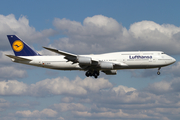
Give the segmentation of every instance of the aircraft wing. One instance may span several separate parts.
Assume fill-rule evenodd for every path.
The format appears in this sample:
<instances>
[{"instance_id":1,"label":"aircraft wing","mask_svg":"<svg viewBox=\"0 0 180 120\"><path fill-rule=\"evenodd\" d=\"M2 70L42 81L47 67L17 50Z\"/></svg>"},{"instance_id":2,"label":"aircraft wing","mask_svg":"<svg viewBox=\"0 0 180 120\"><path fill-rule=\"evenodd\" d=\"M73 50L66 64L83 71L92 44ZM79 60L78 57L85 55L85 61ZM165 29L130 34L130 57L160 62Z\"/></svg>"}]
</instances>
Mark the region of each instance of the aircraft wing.
<instances>
[{"instance_id":1,"label":"aircraft wing","mask_svg":"<svg viewBox=\"0 0 180 120\"><path fill-rule=\"evenodd\" d=\"M94 60L91 59L93 58L82 56L81 56L74 54L59 50L51 48L46 47L42 47L44 48L51 51L62 55L66 57L63 57L69 61L73 61L71 62L76 63L84 64L85 62L85 65L88 61L90 64L90 62L94 64L98 64L98 61Z\"/></svg>"},{"instance_id":2,"label":"aircraft wing","mask_svg":"<svg viewBox=\"0 0 180 120\"><path fill-rule=\"evenodd\" d=\"M77 55L63 51L51 48L46 47L42 47L44 48L51 51L65 56L76 57L77 57Z\"/></svg>"},{"instance_id":3,"label":"aircraft wing","mask_svg":"<svg viewBox=\"0 0 180 120\"><path fill-rule=\"evenodd\" d=\"M72 61L73 63L77 63L77 55L63 51L51 48L46 47L42 47L48 50L62 55L66 57L63 57L69 61Z\"/></svg>"}]
</instances>

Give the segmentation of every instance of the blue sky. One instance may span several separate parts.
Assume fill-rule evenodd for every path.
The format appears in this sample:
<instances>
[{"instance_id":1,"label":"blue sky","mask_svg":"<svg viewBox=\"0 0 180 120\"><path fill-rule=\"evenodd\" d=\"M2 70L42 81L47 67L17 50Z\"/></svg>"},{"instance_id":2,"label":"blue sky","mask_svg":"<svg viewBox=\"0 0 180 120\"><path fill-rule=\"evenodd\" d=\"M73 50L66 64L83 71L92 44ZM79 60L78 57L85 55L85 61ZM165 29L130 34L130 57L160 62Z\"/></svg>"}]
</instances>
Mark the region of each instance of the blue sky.
<instances>
[{"instance_id":1,"label":"blue sky","mask_svg":"<svg viewBox=\"0 0 180 120\"><path fill-rule=\"evenodd\" d=\"M180 40L180 28L179 1L168 1L164 0L152 1L145 0L141 1L127 0L129 1L112 0L90 0L86 1L82 0L75 1L71 0L67 1L48 1L36 0L27 1L21 0L17 1L9 0L2 0L0 6L0 64L0 119L3 120L58 120L87 120L91 119L96 120L102 119L115 120L179 120L180 116L180 91L179 87L180 83L180 77L179 73L180 67ZM170 66L161 69L161 75L157 76L157 69L135 70L120 70L116 76L107 76L102 73L98 79L90 78L86 78L83 71L60 71L41 68L14 63L4 54L13 54L9 43L6 36L9 34L16 34L32 47L38 51L41 55L55 55L41 47L43 46L52 47L76 54L105 53L105 52L145 50L161 50L177 59L176 63Z\"/></svg>"},{"instance_id":2,"label":"blue sky","mask_svg":"<svg viewBox=\"0 0 180 120\"><path fill-rule=\"evenodd\" d=\"M47 29L48 27L52 27L52 22L55 17L61 18L65 18L81 22L88 16L100 15L104 15L108 17L111 17L117 20L118 22L124 24L122 25L128 28L128 27L135 22L138 22L144 20L150 20L160 24L168 23L169 24L173 24L177 26L179 26L179 18L180 20L178 13L179 5L179 1L172 2L170 1L150 1L146 0L142 1L132 1L134 0L126 1L113 0L115 1L102 0L96 1L97 0L86 1L82 0L76 1L71 0L69 1L37 1L34 0L30 1L26 1L20 0L22 1L4 1L2 2L0 10L3 11L3 15L5 15L14 14L17 19L22 15L26 16L27 18L31 20L29 25L36 26L37 31L38 30ZM42 21L38 23L37 21Z\"/></svg>"}]
</instances>

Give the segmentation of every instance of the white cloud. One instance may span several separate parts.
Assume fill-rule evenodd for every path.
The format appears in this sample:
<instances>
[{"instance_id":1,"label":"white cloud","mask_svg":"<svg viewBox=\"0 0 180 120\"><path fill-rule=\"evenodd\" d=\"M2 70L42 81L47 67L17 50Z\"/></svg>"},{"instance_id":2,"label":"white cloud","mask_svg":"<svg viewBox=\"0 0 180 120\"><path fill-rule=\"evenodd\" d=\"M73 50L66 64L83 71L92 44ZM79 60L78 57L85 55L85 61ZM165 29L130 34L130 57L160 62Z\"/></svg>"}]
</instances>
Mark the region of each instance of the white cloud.
<instances>
[{"instance_id":1,"label":"white cloud","mask_svg":"<svg viewBox=\"0 0 180 120\"><path fill-rule=\"evenodd\" d=\"M78 33L80 29L82 32L81 27L82 27L81 23L75 21L71 21L67 19L63 18L64 19L55 18L53 22L53 25L57 28L61 30L69 30L66 32L71 33Z\"/></svg>"},{"instance_id":2,"label":"white cloud","mask_svg":"<svg viewBox=\"0 0 180 120\"><path fill-rule=\"evenodd\" d=\"M126 87L124 86L119 86L113 88L111 91L101 91L101 94L97 94L96 96L89 96L88 98L92 100L93 101L90 108L84 111L80 111L76 110L77 111L72 111L75 117L89 119L105 119L103 118L110 119L138 119L142 120L146 119L165 120L169 120L173 118L179 119L178 113L179 107L179 97L175 98L177 94L166 93L159 95L152 94L147 91L142 90L134 91L136 89ZM113 93L114 89L116 90L115 94ZM123 93L119 94L120 90ZM133 91L135 92L130 93L128 92Z\"/></svg>"},{"instance_id":3,"label":"white cloud","mask_svg":"<svg viewBox=\"0 0 180 120\"><path fill-rule=\"evenodd\" d=\"M176 77L180 77L180 73L179 75L180 71L180 62L179 61L177 62L169 67L169 68L165 70L165 73L169 74L170 73Z\"/></svg>"},{"instance_id":4,"label":"white cloud","mask_svg":"<svg viewBox=\"0 0 180 120\"><path fill-rule=\"evenodd\" d=\"M16 80L1 81L0 88L0 95L28 95L37 96L42 97L40 96L57 95L63 94L68 95L77 95L77 96L81 95L85 95L89 92L97 92L102 89L111 88L112 86L112 85L108 80L101 78L95 80L92 78L85 78L83 81L82 79L78 77L74 80L71 81L67 78L63 78L57 77L59 78L51 79L46 79L41 81L34 84L29 85L22 83L24 82L19 82Z\"/></svg>"},{"instance_id":5,"label":"white cloud","mask_svg":"<svg viewBox=\"0 0 180 120\"><path fill-rule=\"evenodd\" d=\"M180 44L178 35L180 32L180 28L173 25L167 24L160 25L152 21L140 21L142 22L138 22L131 25L129 30L129 34L132 38L130 42L133 40L135 41L132 43L136 45L130 45L133 47L138 47L144 50L157 50L164 51L168 53L175 54L179 53L178 50L179 50L178 45ZM172 49L172 48L176 48L177 49Z\"/></svg>"},{"instance_id":6,"label":"white cloud","mask_svg":"<svg viewBox=\"0 0 180 120\"><path fill-rule=\"evenodd\" d=\"M158 94L156 95L161 94L170 94L174 93L174 95L177 91L178 93L180 89L178 86L180 85L180 77L176 77L178 78L175 78L170 81L162 81L151 84L143 90L148 90L146 91L150 92L154 94Z\"/></svg>"},{"instance_id":7,"label":"white cloud","mask_svg":"<svg viewBox=\"0 0 180 120\"><path fill-rule=\"evenodd\" d=\"M24 111L17 111L16 114L17 116L22 117L28 117L26 118L31 117L36 117L37 118L42 117L40 118L47 117L56 117L57 113L57 112L51 109L44 109L41 111L35 110L31 112L30 110Z\"/></svg>"},{"instance_id":8,"label":"white cloud","mask_svg":"<svg viewBox=\"0 0 180 120\"><path fill-rule=\"evenodd\" d=\"M71 36L83 35L89 36L92 35L100 36L105 35L111 35L116 33L120 31L122 26L115 20L113 18L109 18L102 15L96 15L92 17L88 17L84 19L83 26L80 22L72 21L68 20L64 18L63 19L55 18L53 25L58 29L63 31L67 34Z\"/></svg>"},{"instance_id":9,"label":"white cloud","mask_svg":"<svg viewBox=\"0 0 180 120\"><path fill-rule=\"evenodd\" d=\"M51 108L56 109L56 110L61 112L72 111L84 111L88 109L83 105L79 103L61 103L59 104L55 104L52 106L51 107Z\"/></svg>"},{"instance_id":10,"label":"white cloud","mask_svg":"<svg viewBox=\"0 0 180 120\"><path fill-rule=\"evenodd\" d=\"M175 34L180 32L180 28L173 25L167 24L160 25L152 21L143 21L135 23L130 26L130 30L128 31L132 32L132 33L135 37L136 38L141 38L141 37L145 39L146 39L147 36L152 38L153 39L158 39L155 37L160 37L161 34L165 36L170 38ZM153 35L155 36L150 36L153 31L154 33L156 32L158 33Z\"/></svg>"},{"instance_id":11,"label":"white cloud","mask_svg":"<svg viewBox=\"0 0 180 120\"><path fill-rule=\"evenodd\" d=\"M110 82L104 79L96 79L89 78L84 80L77 77L75 80L70 80L66 78L61 78L56 78L43 80L37 83L29 85L16 81L2 81L0 84L2 89L0 91L0 95L27 95L41 97L52 95L63 95L60 103L57 103L49 106L48 108L41 111L35 110L31 110L19 111L15 112L15 117L30 118L37 118L50 117L62 119L79 119L83 118L84 119L127 119L154 119L161 120L171 119L173 114L173 118L178 118L178 112L180 104L179 100L180 96L178 95L180 82L179 83L179 78L169 81L163 81L151 84L146 88L142 90L137 90L134 88L120 85L114 88ZM6 110L11 104L7 102L3 99L0 99L1 103L0 105L0 109L4 110L3 105ZM84 95L80 88L84 91L86 91ZM65 101L67 103L61 103ZM73 91L78 93L71 92Z\"/></svg>"},{"instance_id":12,"label":"white cloud","mask_svg":"<svg viewBox=\"0 0 180 120\"><path fill-rule=\"evenodd\" d=\"M179 106L179 100L180 96L178 95L179 90L180 90L178 86L180 85L179 78L171 81L170 82L164 81L159 82L151 84L146 88L148 89L138 90L120 85L109 90L103 90L98 93L94 94L90 94L86 99L90 99L90 102L87 103L92 105L91 106L91 107L86 110L82 111L75 110L71 111L75 116L79 118L92 119L105 119L103 118L110 119L149 119L166 120L174 118L178 119L179 118L178 114Z\"/></svg>"},{"instance_id":13,"label":"white cloud","mask_svg":"<svg viewBox=\"0 0 180 120\"><path fill-rule=\"evenodd\" d=\"M105 36L116 34L121 30L122 30L122 27L115 19L106 17L107 16L100 15L96 15L92 17L89 17L85 18L83 23L85 30L84 34L85 33L87 35L91 35L91 34L99 36L104 35L102 36L106 35Z\"/></svg>"},{"instance_id":14,"label":"white cloud","mask_svg":"<svg viewBox=\"0 0 180 120\"><path fill-rule=\"evenodd\" d=\"M21 64L15 63L11 61L11 58L7 57L6 54L8 55L12 55L13 54L12 51L0 51L0 81L5 80L10 80L14 79L27 77L27 73L25 69L28 69L26 68L30 69L32 67L30 66L29 66Z\"/></svg>"},{"instance_id":15,"label":"white cloud","mask_svg":"<svg viewBox=\"0 0 180 120\"><path fill-rule=\"evenodd\" d=\"M61 94L78 95L85 95L90 91L97 92L101 89L109 88L113 86L112 85L108 80L101 78L95 80L92 78L86 78L83 80L80 78L78 76L75 80L71 81L67 78L63 78L57 77L59 78L51 79L47 79L36 83L29 86L29 92L32 92L29 94L32 94L34 96L45 96L49 94L57 95Z\"/></svg>"},{"instance_id":16,"label":"white cloud","mask_svg":"<svg viewBox=\"0 0 180 120\"><path fill-rule=\"evenodd\" d=\"M5 15L0 15L0 21L1 19L0 26L0 35L1 45L0 43L1 50L6 50L10 48L10 43L9 45L8 40L6 36L7 35L11 34L15 34L17 35L28 43L40 43L47 44L48 41L49 43L49 39L45 38L51 36L57 33L56 32L56 31L52 29L47 29L43 30L40 32L36 31L34 27L30 26L29 25L29 20L24 16L22 16L17 20L13 14L9 14L11 15L3 16Z\"/></svg>"},{"instance_id":17,"label":"white cloud","mask_svg":"<svg viewBox=\"0 0 180 120\"><path fill-rule=\"evenodd\" d=\"M107 80L103 78L93 79L89 77L86 77L82 82L82 79L78 77L77 76L76 80L73 81L73 84L75 84L79 86L81 86L88 90L96 92L100 91L99 90L113 87L113 85Z\"/></svg>"},{"instance_id":18,"label":"white cloud","mask_svg":"<svg viewBox=\"0 0 180 120\"><path fill-rule=\"evenodd\" d=\"M37 84L32 84L30 87L30 91L32 95L39 96L43 96L41 95L45 96L49 94L58 95L58 94L62 94L79 95L83 95L87 94L86 88L85 90L83 87L73 84L68 78L63 78L57 77L59 78L52 79L48 79L35 83Z\"/></svg>"},{"instance_id":19,"label":"white cloud","mask_svg":"<svg viewBox=\"0 0 180 120\"><path fill-rule=\"evenodd\" d=\"M61 38L53 43L52 46L56 47L56 48L79 53L92 53L99 53L112 51L141 50L158 50L173 54L177 54L180 50L179 46L180 44L179 40L180 36L180 28L170 24L166 24L160 25L152 21L143 21L131 24L129 31L125 28L113 18L109 18L105 16L101 15L97 15L85 18L82 25L80 22L68 20L64 18L62 19L56 18L53 23L54 26L64 34L68 36L65 38Z\"/></svg>"},{"instance_id":20,"label":"white cloud","mask_svg":"<svg viewBox=\"0 0 180 120\"><path fill-rule=\"evenodd\" d=\"M8 54L6 55L13 54L12 51L13 50L9 51L0 51L0 61L1 65L0 66L7 66L9 63L10 65L11 59L8 57L4 55Z\"/></svg>"},{"instance_id":21,"label":"white cloud","mask_svg":"<svg viewBox=\"0 0 180 120\"><path fill-rule=\"evenodd\" d=\"M73 101L74 100L73 97L65 97L61 99L61 102L68 103Z\"/></svg>"},{"instance_id":22,"label":"white cloud","mask_svg":"<svg viewBox=\"0 0 180 120\"><path fill-rule=\"evenodd\" d=\"M135 88L129 88L125 86L120 85L117 87L115 87L111 90L115 91L117 95L120 95L125 94L129 92L132 92L136 90Z\"/></svg>"},{"instance_id":23,"label":"white cloud","mask_svg":"<svg viewBox=\"0 0 180 120\"><path fill-rule=\"evenodd\" d=\"M18 71L15 67L11 66L6 66L8 67L1 67L0 70L0 76L1 76L0 80L6 80L4 79L8 80L7 79L22 78L26 76L27 76L27 74L25 70L18 69Z\"/></svg>"},{"instance_id":24,"label":"white cloud","mask_svg":"<svg viewBox=\"0 0 180 120\"><path fill-rule=\"evenodd\" d=\"M147 89L149 90L147 91L150 91L155 94L159 94L168 92L172 91L171 83L169 82L163 81L159 81L161 82L154 83L149 85Z\"/></svg>"},{"instance_id":25,"label":"white cloud","mask_svg":"<svg viewBox=\"0 0 180 120\"><path fill-rule=\"evenodd\" d=\"M8 81L0 81L0 95L24 95L26 93L28 86L22 82L16 81L18 80L10 80Z\"/></svg>"},{"instance_id":26,"label":"white cloud","mask_svg":"<svg viewBox=\"0 0 180 120\"><path fill-rule=\"evenodd\" d=\"M95 49L101 51L101 52L105 50L105 47L107 47L111 44L116 45L110 41L116 40L116 37L122 34L122 32L125 28L122 27L117 21L112 18L109 18L102 15L95 15L97 16L89 17L88 17L84 20L83 25L80 23L75 21L71 21L66 19L62 19L56 18L53 23L53 25L63 32L64 32L64 34L68 35L69 38L63 38L58 41L56 41L53 45L58 48L64 49L71 50L71 51L76 48L77 51L82 52L81 50L87 50L92 51L92 49ZM77 47L77 46L81 46L82 47ZM113 38L111 37L114 36Z\"/></svg>"},{"instance_id":27,"label":"white cloud","mask_svg":"<svg viewBox=\"0 0 180 120\"><path fill-rule=\"evenodd\" d=\"M59 117L58 120L66 120L62 117Z\"/></svg>"},{"instance_id":28,"label":"white cloud","mask_svg":"<svg viewBox=\"0 0 180 120\"><path fill-rule=\"evenodd\" d=\"M87 112L78 112L80 111L73 112L74 114L80 117L93 118L98 118L102 119L104 118L108 119L106 118L117 119L125 119L123 118L128 119L149 119L154 117L148 116L145 114L140 113L138 114L130 114L123 112L120 108L118 112L108 112L94 113L90 113L86 111Z\"/></svg>"}]
</instances>

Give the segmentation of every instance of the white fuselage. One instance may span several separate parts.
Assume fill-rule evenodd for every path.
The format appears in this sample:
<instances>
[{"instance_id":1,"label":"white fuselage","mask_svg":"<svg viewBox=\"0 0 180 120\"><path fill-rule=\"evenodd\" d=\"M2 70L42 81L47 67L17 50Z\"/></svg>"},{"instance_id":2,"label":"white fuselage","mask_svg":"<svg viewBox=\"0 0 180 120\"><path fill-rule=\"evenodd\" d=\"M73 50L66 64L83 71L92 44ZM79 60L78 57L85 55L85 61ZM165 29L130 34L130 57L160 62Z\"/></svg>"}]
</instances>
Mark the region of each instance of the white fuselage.
<instances>
[{"instance_id":1,"label":"white fuselage","mask_svg":"<svg viewBox=\"0 0 180 120\"><path fill-rule=\"evenodd\" d=\"M115 64L119 64L119 66L116 66L112 69L114 70L125 69L140 69L153 68L157 68L169 65L175 62L176 60L160 51L138 51L136 52L118 52L102 54L90 55L80 55L82 56L91 57L93 61L94 60L101 62L110 62ZM12 59L12 61L25 64L37 66L47 68L61 70L85 70L78 64L80 63L74 63L74 65L71 61L67 62L67 60L63 58L65 57L60 55L61 56L19 56L23 58L31 59L33 61L20 61Z\"/></svg>"}]
</instances>

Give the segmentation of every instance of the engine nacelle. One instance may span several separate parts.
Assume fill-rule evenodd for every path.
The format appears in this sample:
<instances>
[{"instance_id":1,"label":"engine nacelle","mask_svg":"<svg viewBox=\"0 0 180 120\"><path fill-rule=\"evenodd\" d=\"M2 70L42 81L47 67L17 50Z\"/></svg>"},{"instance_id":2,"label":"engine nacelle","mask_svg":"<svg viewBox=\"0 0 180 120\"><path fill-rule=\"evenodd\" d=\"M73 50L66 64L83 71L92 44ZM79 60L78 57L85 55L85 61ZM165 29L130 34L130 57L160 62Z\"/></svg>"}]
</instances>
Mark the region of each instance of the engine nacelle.
<instances>
[{"instance_id":1,"label":"engine nacelle","mask_svg":"<svg viewBox=\"0 0 180 120\"><path fill-rule=\"evenodd\" d=\"M100 64L100 68L103 70L112 70L113 68L113 64L108 62L101 62Z\"/></svg>"},{"instance_id":2,"label":"engine nacelle","mask_svg":"<svg viewBox=\"0 0 180 120\"><path fill-rule=\"evenodd\" d=\"M101 71L103 72L107 75L116 75L117 74L117 70L108 70L106 71Z\"/></svg>"},{"instance_id":3,"label":"engine nacelle","mask_svg":"<svg viewBox=\"0 0 180 120\"><path fill-rule=\"evenodd\" d=\"M77 57L79 58L77 59L80 65L91 65L92 63L92 59L89 57L85 57L79 56L81 57Z\"/></svg>"}]
</instances>

